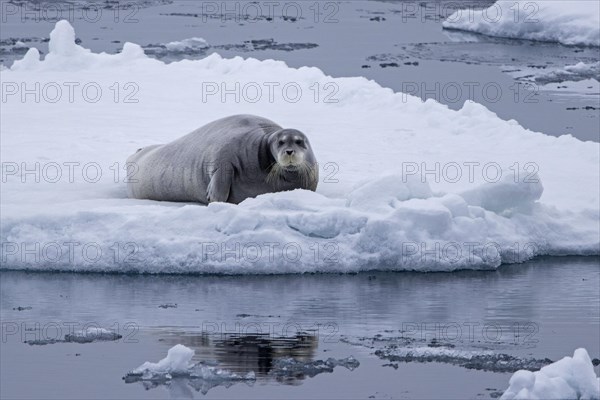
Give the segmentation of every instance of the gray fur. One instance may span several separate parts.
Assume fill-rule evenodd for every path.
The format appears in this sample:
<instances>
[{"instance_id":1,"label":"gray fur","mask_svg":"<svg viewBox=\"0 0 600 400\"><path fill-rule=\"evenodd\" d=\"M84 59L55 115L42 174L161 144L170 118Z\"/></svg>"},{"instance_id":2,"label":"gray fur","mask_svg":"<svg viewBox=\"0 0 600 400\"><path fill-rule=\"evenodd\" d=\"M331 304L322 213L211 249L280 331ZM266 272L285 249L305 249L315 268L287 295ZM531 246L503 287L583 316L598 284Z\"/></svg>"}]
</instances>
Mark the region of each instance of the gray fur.
<instances>
[{"instance_id":1,"label":"gray fur","mask_svg":"<svg viewBox=\"0 0 600 400\"><path fill-rule=\"evenodd\" d=\"M168 144L143 147L127 159L129 173L128 194L131 198L165 201L210 203L215 202L228 202L237 204L248 198L267 193L298 189L316 190L318 179L318 170L315 157L305 135L295 129L284 129L268 119L251 115L236 115L212 122Z\"/></svg>"}]
</instances>

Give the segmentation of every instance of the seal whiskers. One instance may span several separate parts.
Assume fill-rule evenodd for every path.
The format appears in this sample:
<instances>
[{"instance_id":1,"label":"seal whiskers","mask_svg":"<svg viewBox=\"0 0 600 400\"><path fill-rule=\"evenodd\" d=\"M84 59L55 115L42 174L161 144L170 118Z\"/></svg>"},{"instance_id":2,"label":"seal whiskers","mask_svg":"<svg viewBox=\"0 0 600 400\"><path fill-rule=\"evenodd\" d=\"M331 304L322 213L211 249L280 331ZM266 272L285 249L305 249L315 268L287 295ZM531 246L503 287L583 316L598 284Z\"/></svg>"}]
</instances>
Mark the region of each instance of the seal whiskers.
<instances>
[{"instance_id":1,"label":"seal whiskers","mask_svg":"<svg viewBox=\"0 0 600 400\"><path fill-rule=\"evenodd\" d=\"M270 168L270 172L265 179L265 183L276 186L281 185L280 181L284 176L286 172L290 173L294 173L298 175L298 179L299 183L302 187L310 187L311 183L315 180L315 168L305 161L302 162L302 163L295 165L296 169L295 171L288 171L277 162L273 163Z\"/></svg>"}]
</instances>

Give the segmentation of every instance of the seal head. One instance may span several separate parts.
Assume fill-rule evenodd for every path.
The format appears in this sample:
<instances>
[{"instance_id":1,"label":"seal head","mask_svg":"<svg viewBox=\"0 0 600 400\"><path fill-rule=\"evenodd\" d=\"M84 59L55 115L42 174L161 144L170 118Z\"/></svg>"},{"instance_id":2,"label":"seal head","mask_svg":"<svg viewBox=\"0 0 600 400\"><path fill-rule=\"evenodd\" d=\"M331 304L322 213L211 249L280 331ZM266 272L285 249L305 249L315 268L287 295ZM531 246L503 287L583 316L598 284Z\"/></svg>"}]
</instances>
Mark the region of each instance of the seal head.
<instances>
[{"instance_id":1,"label":"seal head","mask_svg":"<svg viewBox=\"0 0 600 400\"><path fill-rule=\"evenodd\" d=\"M275 161L271 166L266 181L268 183L276 186L279 180L290 182L296 181L303 187L312 190L316 190L317 176L318 170L311 146L307 137L300 131L293 129L281 129L271 134L268 139L268 145L272 156Z\"/></svg>"}]
</instances>

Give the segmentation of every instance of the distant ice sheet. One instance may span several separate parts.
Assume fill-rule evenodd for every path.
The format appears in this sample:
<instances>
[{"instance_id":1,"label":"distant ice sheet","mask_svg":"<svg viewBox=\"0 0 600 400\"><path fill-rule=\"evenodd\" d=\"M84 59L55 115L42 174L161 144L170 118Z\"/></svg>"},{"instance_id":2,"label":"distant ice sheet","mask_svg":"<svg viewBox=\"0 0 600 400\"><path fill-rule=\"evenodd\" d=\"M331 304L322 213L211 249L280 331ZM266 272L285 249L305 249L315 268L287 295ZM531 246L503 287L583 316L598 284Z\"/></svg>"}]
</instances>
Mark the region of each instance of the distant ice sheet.
<instances>
[{"instance_id":1,"label":"distant ice sheet","mask_svg":"<svg viewBox=\"0 0 600 400\"><path fill-rule=\"evenodd\" d=\"M543 0L534 2L522 1L506 1L502 0L483 10L465 9L457 11L444 21L443 26L447 28L474 32L492 36L542 41L557 42L567 45L577 45L600 46L600 3L596 1Z\"/></svg>"}]
</instances>

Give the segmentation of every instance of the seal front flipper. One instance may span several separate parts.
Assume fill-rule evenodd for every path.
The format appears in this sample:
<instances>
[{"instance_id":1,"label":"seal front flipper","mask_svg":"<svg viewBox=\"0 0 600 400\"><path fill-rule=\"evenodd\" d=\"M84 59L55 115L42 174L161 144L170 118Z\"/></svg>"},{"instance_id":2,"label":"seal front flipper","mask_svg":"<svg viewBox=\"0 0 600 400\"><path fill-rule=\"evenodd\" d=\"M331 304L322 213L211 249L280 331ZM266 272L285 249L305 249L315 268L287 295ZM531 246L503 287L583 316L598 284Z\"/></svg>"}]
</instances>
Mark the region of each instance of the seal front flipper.
<instances>
[{"instance_id":1,"label":"seal front flipper","mask_svg":"<svg viewBox=\"0 0 600 400\"><path fill-rule=\"evenodd\" d=\"M227 202L229 196L232 183L233 171L231 167L221 166L215 170L211 177L210 181L207 188L207 197L208 203L217 202Z\"/></svg>"}]
</instances>

